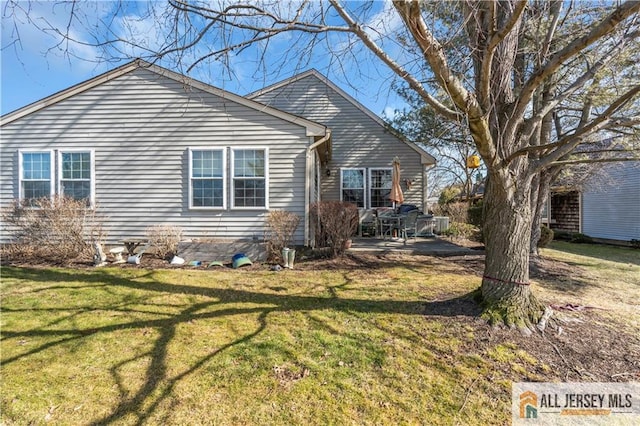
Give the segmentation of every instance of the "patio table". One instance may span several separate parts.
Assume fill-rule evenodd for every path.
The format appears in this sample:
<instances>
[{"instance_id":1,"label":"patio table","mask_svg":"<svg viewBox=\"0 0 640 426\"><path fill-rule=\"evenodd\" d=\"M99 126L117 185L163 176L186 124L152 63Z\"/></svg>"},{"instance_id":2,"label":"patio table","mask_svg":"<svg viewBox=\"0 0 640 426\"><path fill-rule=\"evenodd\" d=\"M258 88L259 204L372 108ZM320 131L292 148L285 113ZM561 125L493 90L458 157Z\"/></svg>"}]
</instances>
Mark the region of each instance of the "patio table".
<instances>
[{"instance_id":1,"label":"patio table","mask_svg":"<svg viewBox=\"0 0 640 426\"><path fill-rule=\"evenodd\" d=\"M406 216L397 214L380 214L379 217L383 239L386 239L388 233L390 240L393 235L392 234L394 229L399 231L402 227L403 222Z\"/></svg>"}]
</instances>

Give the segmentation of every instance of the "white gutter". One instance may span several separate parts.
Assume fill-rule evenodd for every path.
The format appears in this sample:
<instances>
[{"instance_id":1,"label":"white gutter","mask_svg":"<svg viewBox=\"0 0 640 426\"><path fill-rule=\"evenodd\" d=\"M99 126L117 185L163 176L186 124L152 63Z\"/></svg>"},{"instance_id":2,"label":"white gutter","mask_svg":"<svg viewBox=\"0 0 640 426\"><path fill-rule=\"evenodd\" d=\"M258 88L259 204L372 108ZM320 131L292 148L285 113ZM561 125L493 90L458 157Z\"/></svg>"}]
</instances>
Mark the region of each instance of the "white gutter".
<instances>
[{"instance_id":1,"label":"white gutter","mask_svg":"<svg viewBox=\"0 0 640 426\"><path fill-rule=\"evenodd\" d=\"M330 139L331 135L331 130L327 128L324 136L314 143L307 147L306 158L305 185L305 200L304 237L305 245L310 246L310 216L311 192L310 188L311 182L311 174L313 166L313 151Z\"/></svg>"}]
</instances>

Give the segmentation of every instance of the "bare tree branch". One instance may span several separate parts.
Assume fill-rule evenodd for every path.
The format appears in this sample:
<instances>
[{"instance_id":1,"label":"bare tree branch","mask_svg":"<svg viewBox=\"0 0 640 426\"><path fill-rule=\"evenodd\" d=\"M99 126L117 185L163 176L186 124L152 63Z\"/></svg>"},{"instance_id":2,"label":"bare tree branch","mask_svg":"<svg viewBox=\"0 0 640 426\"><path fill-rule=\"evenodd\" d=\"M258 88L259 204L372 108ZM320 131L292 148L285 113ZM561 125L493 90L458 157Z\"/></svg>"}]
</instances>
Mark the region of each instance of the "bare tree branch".
<instances>
[{"instance_id":1,"label":"bare tree branch","mask_svg":"<svg viewBox=\"0 0 640 426\"><path fill-rule=\"evenodd\" d=\"M640 85L634 87L621 96L614 102L598 117L594 119L588 124L577 130L572 134L564 136L554 143L555 149L537 161L533 162L532 166L535 172L547 167L572 151L581 142L588 136L603 128L611 122L613 114L625 105L633 100L640 92Z\"/></svg>"},{"instance_id":2,"label":"bare tree branch","mask_svg":"<svg viewBox=\"0 0 640 426\"><path fill-rule=\"evenodd\" d=\"M517 4L515 9L506 24L497 32L492 34L489 41L483 53L483 60L479 74L480 83L478 91L478 97L485 111L491 109L490 100L490 86L492 79L492 66L496 48L514 28L524 12L527 2L526 0L520 0ZM495 15L495 4L492 8Z\"/></svg>"},{"instance_id":3,"label":"bare tree branch","mask_svg":"<svg viewBox=\"0 0 640 426\"><path fill-rule=\"evenodd\" d=\"M396 62L370 38L360 25L359 26L356 22L336 0L329 0L332 5L349 26L352 32L357 35L368 48L380 59L386 64L399 76L408 83L410 87L420 94L420 96L440 114L444 117L451 120L459 120L461 117L459 113L448 108L426 91L420 82L410 73L406 69Z\"/></svg>"},{"instance_id":4,"label":"bare tree branch","mask_svg":"<svg viewBox=\"0 0 640 426\"><path fill-rule=\"evenodd\" d=\"M525 85L514 108L514 112L505 130L505 134L509 137L514 137L517 128L521 123L525 112L534 92L550 75L554 73L569 59L577 55L589 46L614 31L621 22L640 11L640 2L633 1L629 1L619 6L617 9L604 19L595 24L587 34L579 38L574 40L561 50L552 56L543 67L534 72Z\"/></svg>"},{"instance_id":5,"label":"bare tree branch","mask_svg":"<svg viewBox=\"0 0 640 426\"><path fill-rule=\"evenodd\" d=\"M546 61L551 48L552 42L557 29L560 17L560 13L562 9L562 0L551 0L550 10L552 19L546 34L544 42L539 56L541 61Z\"/></svg>"},{"instance_id":6,"label":"bare tree branch","mask_svg":"<svg viewBox=\"0 0 640 426\"><path fill-rule=\"evenodd\" d=\"M494 164L496 157L496 150L489 127L489 123L474 94L468 91L452 71L444 54L443 47L429 30L421 15L420 2L415 0L411 1L394 0L394 4L405 24L412 35L421 52L433 71L439 84L451 98L455 105L466 114L473 137L479 150L487 162Z\"/></svg>"},{"instance_id":7,"label":"bare tree branch","mask_svg":"<svg viewBox=\"0 0 640 426\"><path fill-rule=\"evenodd\" d=\"M603 163L620 162L624 162L635 161L640 163L640 158L636 157L626 157L622 158L609 158L587 159L561 160L552 162L550 166L563 166L579 164L590 164Z\"/></svg>"},{"instance_id":8,"label":"bare tree branch","mask_svg":"<svg viewBox=\"0 0 640 426\"><path fill-rule=\"evenodd\" d=\"M534 129L542 119L564 101L574 94L580 89L589 81L593 79L597 74L614 60L623 50L629 40L625 39L618 43L612 49L593 65L587 68L583 75L576 79L573 83L554 98L545 102L533 116L526 121L522 132L525 138L529 138ZM525 147L515 152L508 157L507 162L518 156L528 152L528 148Z\"/></svg>"}]
</instances>

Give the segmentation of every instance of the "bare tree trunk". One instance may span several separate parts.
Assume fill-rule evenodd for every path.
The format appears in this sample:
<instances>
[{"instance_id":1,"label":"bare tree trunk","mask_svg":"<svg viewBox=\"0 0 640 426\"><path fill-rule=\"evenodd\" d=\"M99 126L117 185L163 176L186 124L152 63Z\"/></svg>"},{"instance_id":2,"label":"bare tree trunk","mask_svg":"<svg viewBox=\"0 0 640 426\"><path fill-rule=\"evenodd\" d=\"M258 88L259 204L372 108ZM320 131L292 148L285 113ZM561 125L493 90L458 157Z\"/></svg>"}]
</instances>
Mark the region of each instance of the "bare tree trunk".
<instances>
[{"instance_id":1,"label":"bare tree trunk","mask_svg":"<svg viewBox=\"0 0 640 426\"><path fill-rule=\"evenodd\" d=\"M550 185L554 175L548 171L542 171L533 182L535 186L532 190L531 197L531 205L533 214L532 221L532 232L530 242L530 256L539 256L538 244L541 236L542 218L542 213L546 203L550 187Z\"/></svg>"},{"instance_id":2,"label":"bare tree trunk","mask_svg":"<svg viewBox=\"0 0 640 426\"><path fill-rule=\"evenodd\" d=\"M543 187L543 182L542 173L541 173L534 176L532 183L531 198L532 220L529 252L531 257L535 257L539 256L538 245L541 235L541 228L542 220L541 215L545 197L545 191Z\"/></svg>"},{"instance_id":3,"label":"bare tree trunk","mask_svg":"<svg viewBox=\"0 0 640 426\"><path fill-rule=\"evenodd\" d=\"M483 316L493 323L503 323L525 330L531 329L541 319L544 309L532 293L529 280L529 249L532 219L530 205L530 190L532 177L521 178L516 182L511 178L507 178L507 186L500 185L505 178L506 172L502 177L502 181L492 176L485 192L485 230L486 264L481 289L484 308Z\"/></svg>"},{"instance_id":4,"label":"bare tree trunk","mask_svg":"<svg viewBox=\"0 0 640 426\"><path fill-rule=\"evenodd\" d=\"M532 193L532 206L533 212L532 231L530 247L530 254L533 256L539 256L538 243L541 236L542 214L549 192L551 183L557 178L561 170L559 167L553 167L540 173L538 182L537 197L534 205L533 190Z\"/></svg>"}]
</instances>

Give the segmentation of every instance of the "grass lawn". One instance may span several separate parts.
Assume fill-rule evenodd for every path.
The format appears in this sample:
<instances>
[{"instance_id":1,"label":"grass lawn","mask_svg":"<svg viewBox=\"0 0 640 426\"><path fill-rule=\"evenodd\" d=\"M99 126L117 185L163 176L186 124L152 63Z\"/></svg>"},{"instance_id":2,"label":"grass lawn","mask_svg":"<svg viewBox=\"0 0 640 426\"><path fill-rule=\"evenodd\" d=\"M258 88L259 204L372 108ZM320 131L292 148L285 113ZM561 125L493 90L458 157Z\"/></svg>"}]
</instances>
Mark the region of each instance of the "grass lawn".
<instances>
[{"instance_id":1,"label":"grass lawn","mask_svg":"<svg viewBox=\"0 0 640 426\"><path fill-rule=\"evenodd\" d=\"M231 424L510 424L511 382L532 380L621 381L640 380L638 360L640 323L640 251L607 248L604 253L587 246L557 244L544 252L545 262L533 285L543 301L561 306L581 306L585 309L559 312L565 332L559 336L522 336L516 331L491 328L477 317L478 307L466 296L481 283L481 259L447 259L393 255L378 258L364 255L335 262L299 263L293 271L273 272L264 267L236 270L147 269L134 267L85 269L2 267L1 423L5 424ZM626 342L602 356L589 351L622 341Z\"/></svg>"}]
</instances>

